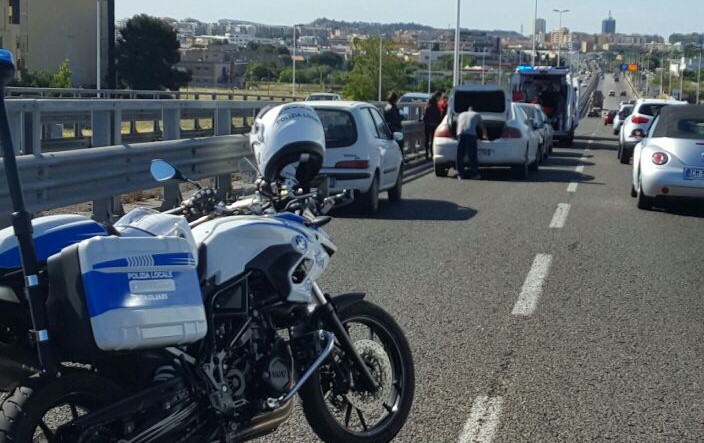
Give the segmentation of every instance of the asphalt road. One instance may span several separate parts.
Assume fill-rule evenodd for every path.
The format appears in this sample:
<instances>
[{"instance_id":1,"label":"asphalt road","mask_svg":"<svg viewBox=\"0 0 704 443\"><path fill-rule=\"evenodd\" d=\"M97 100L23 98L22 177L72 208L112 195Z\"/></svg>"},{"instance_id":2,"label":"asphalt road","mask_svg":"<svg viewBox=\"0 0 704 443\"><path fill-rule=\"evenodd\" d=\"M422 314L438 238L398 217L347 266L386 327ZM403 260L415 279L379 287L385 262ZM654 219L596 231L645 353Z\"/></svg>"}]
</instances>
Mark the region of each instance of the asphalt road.
<instances>
[{"instance_id":1,"label":"asphalt road","mask_svg":"<svg viewBox=\"0 0 704 443\"><path fill-rule=\"evenodd\" d=\"M620 165L616 159L616 139L600 119L583 119L573 148L557 148L553 157L525 182L512 180L509 170L484 169L482 181L463 181L426 174L406 184L402 203L383 202L379 215L367 219L343 212L328 228L340 249L322 283L329 292L366 290L369 299L389 310L405 329L413 350L416 367L416 398L410 419L396 440L402 442L560 442L564 441L671 442L704 442L704 331L702 206L678 206L666 211L639 211L629 193L630 166ZM257 442L317 442L299 411L277 432ZM600 88L619 91L626 86L607 77ZM606 97L606 108L615 108L622 97Z\"/></svg>"}]
</instances>

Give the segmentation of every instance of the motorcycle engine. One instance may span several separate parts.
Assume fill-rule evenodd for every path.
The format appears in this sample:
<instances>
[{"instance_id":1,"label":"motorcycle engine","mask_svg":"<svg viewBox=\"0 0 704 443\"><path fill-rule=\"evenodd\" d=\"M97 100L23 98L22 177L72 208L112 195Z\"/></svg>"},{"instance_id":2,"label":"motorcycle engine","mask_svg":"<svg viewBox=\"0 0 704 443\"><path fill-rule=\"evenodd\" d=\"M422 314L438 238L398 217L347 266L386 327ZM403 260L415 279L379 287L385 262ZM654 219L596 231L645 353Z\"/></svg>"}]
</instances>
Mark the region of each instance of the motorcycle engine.
<instances>
[{"instance_id":1,"label":"motorcycle engine","mask_svg":"<svg viewBox=\"0 0 704 443\"><path fill-rule=\"evenodd\" d=\"M210 383L210 400L213 407L228 416L237 416L248 419L266 410L265 402L268 397L278 397L285 393L292 384L293 360L287 344L266 321L251 321L246 330L234 332L236 328L232 328L221 325L218 329L219 352L213 355L210 361L202 365L203 371ZM228 346L235 335L240 337L232 346ZM232 333L219 334L231 328Z\"/></svg>"}]
</instances>

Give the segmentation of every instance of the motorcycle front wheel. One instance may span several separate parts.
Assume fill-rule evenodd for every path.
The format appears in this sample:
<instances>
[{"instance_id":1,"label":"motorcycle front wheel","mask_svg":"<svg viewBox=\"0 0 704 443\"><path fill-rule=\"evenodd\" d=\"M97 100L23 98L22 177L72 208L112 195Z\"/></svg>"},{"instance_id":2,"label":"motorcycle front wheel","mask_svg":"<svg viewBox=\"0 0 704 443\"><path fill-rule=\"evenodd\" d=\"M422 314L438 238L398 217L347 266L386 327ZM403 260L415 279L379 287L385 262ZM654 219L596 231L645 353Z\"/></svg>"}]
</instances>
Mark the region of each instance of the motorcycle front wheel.
<instances>
[{"instance_id":1,"label":"motorcycle front wheel","mask_svg":"<svg viewBox=\"0 0 704 443\"><path fill-rule=\"evenodd\" d=\"M415 379L413 361L409 345L400 327L388 313L372 303L362 301L339 309L338 316L348 332L355 348L367 365L379 386L378 391L373 393L362 390L359 375L352 362L337 344L330 359L309 379L300 392L304 412L308 422L316 434L325 442L374 443L385 443L391 441L402 428L408 418L413 400Z\"/></svg>"},{"instance_id":2,"label":"motorcycle front wheel","mask_svg":"<svg viewBox=\"0 0 704 443\"><path fill-rule=\"evenodd\" d=\"M87 371L66 370L61 376L54 379L30 378L12 392L3 402L0 414L0 443L51 443L58 440L58 428L88 413L110 404L119 399L122 394L121 389L109 380ZM84 441L100 443L111 441L112 437L99 433Z\"/></svg>"}]
</instances>

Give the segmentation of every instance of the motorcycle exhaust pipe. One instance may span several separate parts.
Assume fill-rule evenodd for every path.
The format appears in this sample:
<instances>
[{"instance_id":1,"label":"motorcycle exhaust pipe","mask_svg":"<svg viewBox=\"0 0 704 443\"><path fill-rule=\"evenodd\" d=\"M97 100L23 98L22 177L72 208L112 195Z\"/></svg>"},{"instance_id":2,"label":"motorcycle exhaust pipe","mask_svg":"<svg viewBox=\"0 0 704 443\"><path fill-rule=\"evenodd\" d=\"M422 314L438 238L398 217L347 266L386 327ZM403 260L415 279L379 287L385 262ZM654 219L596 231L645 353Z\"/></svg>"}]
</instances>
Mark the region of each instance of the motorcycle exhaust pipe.
<instances>
[{"instance_id":1,"label":"motorcycle exhaust pipe","mask_svg":"<svg viewBox=\"0 0 704 443\"><path fill-rule=\"evenodd\" d=\"M235 432L230 437L234 442L244 441L264 436L272 432L285 422L290 416L293 410L293 400L289 400L279 408L273 411L258 416L253 419L248 427Z\"/></svg>"}]
</instances>

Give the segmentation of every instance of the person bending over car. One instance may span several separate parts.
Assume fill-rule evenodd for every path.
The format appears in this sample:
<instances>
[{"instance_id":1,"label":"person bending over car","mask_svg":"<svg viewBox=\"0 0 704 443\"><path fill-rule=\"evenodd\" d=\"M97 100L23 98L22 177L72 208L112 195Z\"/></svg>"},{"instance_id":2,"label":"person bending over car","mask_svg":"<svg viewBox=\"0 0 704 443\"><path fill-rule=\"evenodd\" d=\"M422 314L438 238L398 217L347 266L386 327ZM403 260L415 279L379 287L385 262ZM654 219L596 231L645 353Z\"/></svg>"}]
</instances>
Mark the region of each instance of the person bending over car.
<instances>
[{"instance_id":1,"label":"person bending over car","mask_svg":"<svg viewBox=\"0 0 704 443\"><path fill-rule=\"evenodd\" d=\"M477 180L481 178L478 167L478 135L481 130L481 138L485 140L489 139L487 130L482 120L481 116L470 107L468 110L459 114L457 124L458 144L457 153L456 168L458 172L458 179L472 179ZM469 174L465 174L465 165L464 161L467 154L469 158Z\"/></svg>"}]
</instances>

